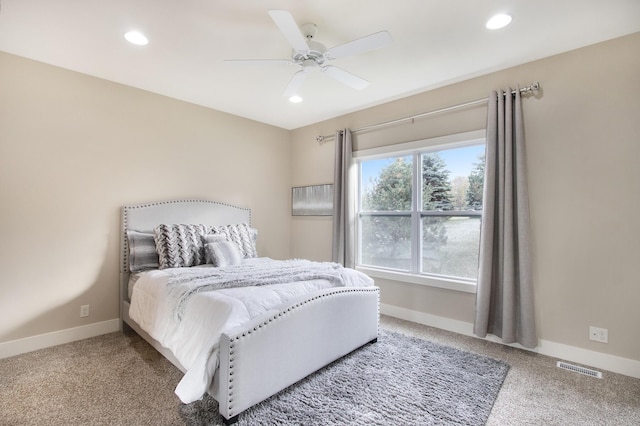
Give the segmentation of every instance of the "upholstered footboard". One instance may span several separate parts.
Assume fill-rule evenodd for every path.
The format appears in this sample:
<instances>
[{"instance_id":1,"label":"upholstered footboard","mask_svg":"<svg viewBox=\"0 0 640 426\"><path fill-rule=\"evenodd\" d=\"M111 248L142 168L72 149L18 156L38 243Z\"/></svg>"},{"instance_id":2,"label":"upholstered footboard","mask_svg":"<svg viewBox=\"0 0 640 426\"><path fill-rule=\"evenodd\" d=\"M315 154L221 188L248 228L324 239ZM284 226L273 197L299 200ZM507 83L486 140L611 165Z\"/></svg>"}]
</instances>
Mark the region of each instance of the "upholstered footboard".
<instances>
[{"instance_id":1,"label":"upholstered footboard","mask_svg":"<svg viewBox=\"0 0 640 426\"><path fill-rule=\"evenodd\" d=\"M219 403L220 413L228 423L234 423L241 412L363 345L377 339L379 315L379 291L378 287L350 288L343 287L323 290L296 300L280 311L273 311L222 336L220 343L220 367L210 390Z\"/></svg>"}]
</instances>

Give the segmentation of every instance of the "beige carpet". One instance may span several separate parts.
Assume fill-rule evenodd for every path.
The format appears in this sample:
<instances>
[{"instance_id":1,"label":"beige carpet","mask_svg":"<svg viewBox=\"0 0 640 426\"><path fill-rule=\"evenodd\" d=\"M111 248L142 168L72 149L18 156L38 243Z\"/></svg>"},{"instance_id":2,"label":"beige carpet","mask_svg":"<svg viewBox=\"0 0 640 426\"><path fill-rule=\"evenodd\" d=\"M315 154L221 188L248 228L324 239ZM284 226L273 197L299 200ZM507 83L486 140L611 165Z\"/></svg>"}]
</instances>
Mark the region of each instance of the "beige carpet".
<instances>
[{"instance_id":1,"label":"beige carpet","mask_svg":"<svg viewBox=\"0 0 640 426\"><path fill-rule=\"evenodd\" d=\"M106 335L0 360L0 425L184 425L179 409L180 403L172 391L182 375L135 334L113 333ZM381 321L383 328L431 340L438 343L504 360L511 367L486 425L640 425L640 380L608 372L600 379L558 369L552 358L384 316Z\"/></svg>"}]
</instances>

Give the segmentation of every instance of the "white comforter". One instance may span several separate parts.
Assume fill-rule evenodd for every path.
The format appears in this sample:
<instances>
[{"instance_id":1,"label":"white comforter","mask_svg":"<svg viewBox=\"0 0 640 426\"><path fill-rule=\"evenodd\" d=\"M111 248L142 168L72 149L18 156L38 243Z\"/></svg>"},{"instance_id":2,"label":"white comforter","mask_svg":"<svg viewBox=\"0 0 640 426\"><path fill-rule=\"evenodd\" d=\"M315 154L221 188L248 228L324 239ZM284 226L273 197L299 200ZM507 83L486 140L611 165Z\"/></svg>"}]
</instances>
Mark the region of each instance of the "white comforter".
<instances>
[{"instance_id":1,"label":"white comforter","mask_svg":"<svg viewBox=\"0 0 640 426\"><path fill-rule=\"evenodd\" d=\"M175 307L169 303L168 286L169 278L180 272L177 268L142 272L136 282L131 293L130 317L146 332L165 347L171 350L180 363L186 368L187 372L176 388L176 393L185 404L202 398L210 384L218 364L217 348L221 334L271 310L276 310L295 297L321 289L336 286L332 282L322 279L260 286L229 288L194 293L185 304L184 313L179 321L173 314ZM341 269L345 286L373 286L373 279L352 269ZM271 261L266 258L244 259L249 264ZM207 265L197 268L211 268Z\"/></svg>"}]
</instances>

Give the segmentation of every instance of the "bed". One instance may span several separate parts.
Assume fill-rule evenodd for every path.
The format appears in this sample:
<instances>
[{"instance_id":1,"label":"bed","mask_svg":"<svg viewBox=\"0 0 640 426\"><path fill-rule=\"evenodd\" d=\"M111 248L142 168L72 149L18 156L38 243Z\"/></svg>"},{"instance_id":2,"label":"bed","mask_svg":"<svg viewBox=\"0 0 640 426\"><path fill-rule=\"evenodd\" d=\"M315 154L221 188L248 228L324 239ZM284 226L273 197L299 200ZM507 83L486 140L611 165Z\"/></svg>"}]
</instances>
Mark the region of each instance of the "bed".
<instances>
[{"instance_id":1,"label":"bed","mask_svg":"<svg viewBox=\"0 0 640 426\"><path fill-rule=\"evenodd\" d=\"M251 210L213 201L199 200L179 200L124 206L121 213L120 281L122 329L131 328L185 374L175 391L184 403L203 397L203 389L217 400L225 424L235 423L242 412L352 351L377 340L379 319L379 291L371 279L358 272L323 262L311 262L297 259L284 261L260 258L255 251L255 231L251 226ZM214 241L231 240L232 256L216 256L212 248L229 247L226 241L206 245L205 262L188 266L167 262L168 252L162 239L151 251L140 243L141 239L178 226L195 227L204 226L208 238L212 229L225 237ZM294 262L300 272L295 283L280 283L283 280L258 282L255 286L239 275L240 288L233 287L201 292L194 283L202 276L217 275L245 268L271 268L274 272L286 262ZM144 253L158 255L163 268L147 260ZM171 301L179 300L181 304L169 308L163 297L168 294ZM236 266L238 246L243 257L241 266ZM340 275L339 281L333 282L336 274ZM175 288L181 288L183 293L175 293ZM207 262L218 263L217 269ZM224 323L213 323L223 317Z\"/></svg>"}]
</instances>

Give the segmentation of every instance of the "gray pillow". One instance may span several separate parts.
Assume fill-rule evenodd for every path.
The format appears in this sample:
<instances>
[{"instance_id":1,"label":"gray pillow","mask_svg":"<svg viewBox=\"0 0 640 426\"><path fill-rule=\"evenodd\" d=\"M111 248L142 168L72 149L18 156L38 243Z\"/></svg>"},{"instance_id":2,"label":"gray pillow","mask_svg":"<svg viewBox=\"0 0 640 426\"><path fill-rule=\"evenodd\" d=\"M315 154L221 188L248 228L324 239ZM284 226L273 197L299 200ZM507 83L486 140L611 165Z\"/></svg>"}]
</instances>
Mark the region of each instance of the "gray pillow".
<instances>
[{"instance_id":1,"label":"gray pillow","mask_svg":"<svg viewBox=\"0 0 640 426\"><path fill-rule=\"evenodd\" d=\"M202 236L202 238L203 244L216 242L227 241L227 238L225 234L219 234L209 233Z\"/></svg>"},{"instance_id":2,"label":"gray pillow","mask_svg":"<svg viewBox=\"0 0 640 426\"><path fill-rule=\"evenodd\" d=\"M156 249L154 234L150 232L142 232L128 229L127 234L129 249L129 270L132 272L138 272L150 269L159 269L159 258Z\"/></svg>"},{"instance_id":3,"label":"gray pillow","mask_svg":"<svg viewBox=\"0 0 640 426\"><path fill-rule=\"evenodd\" d=\"M205 256L206 261L216 267L222 267L238 265L242 264L242 255L238 247L235 243L227 241L218 241L204 244Z\"/></svg>"}]
</instances>

